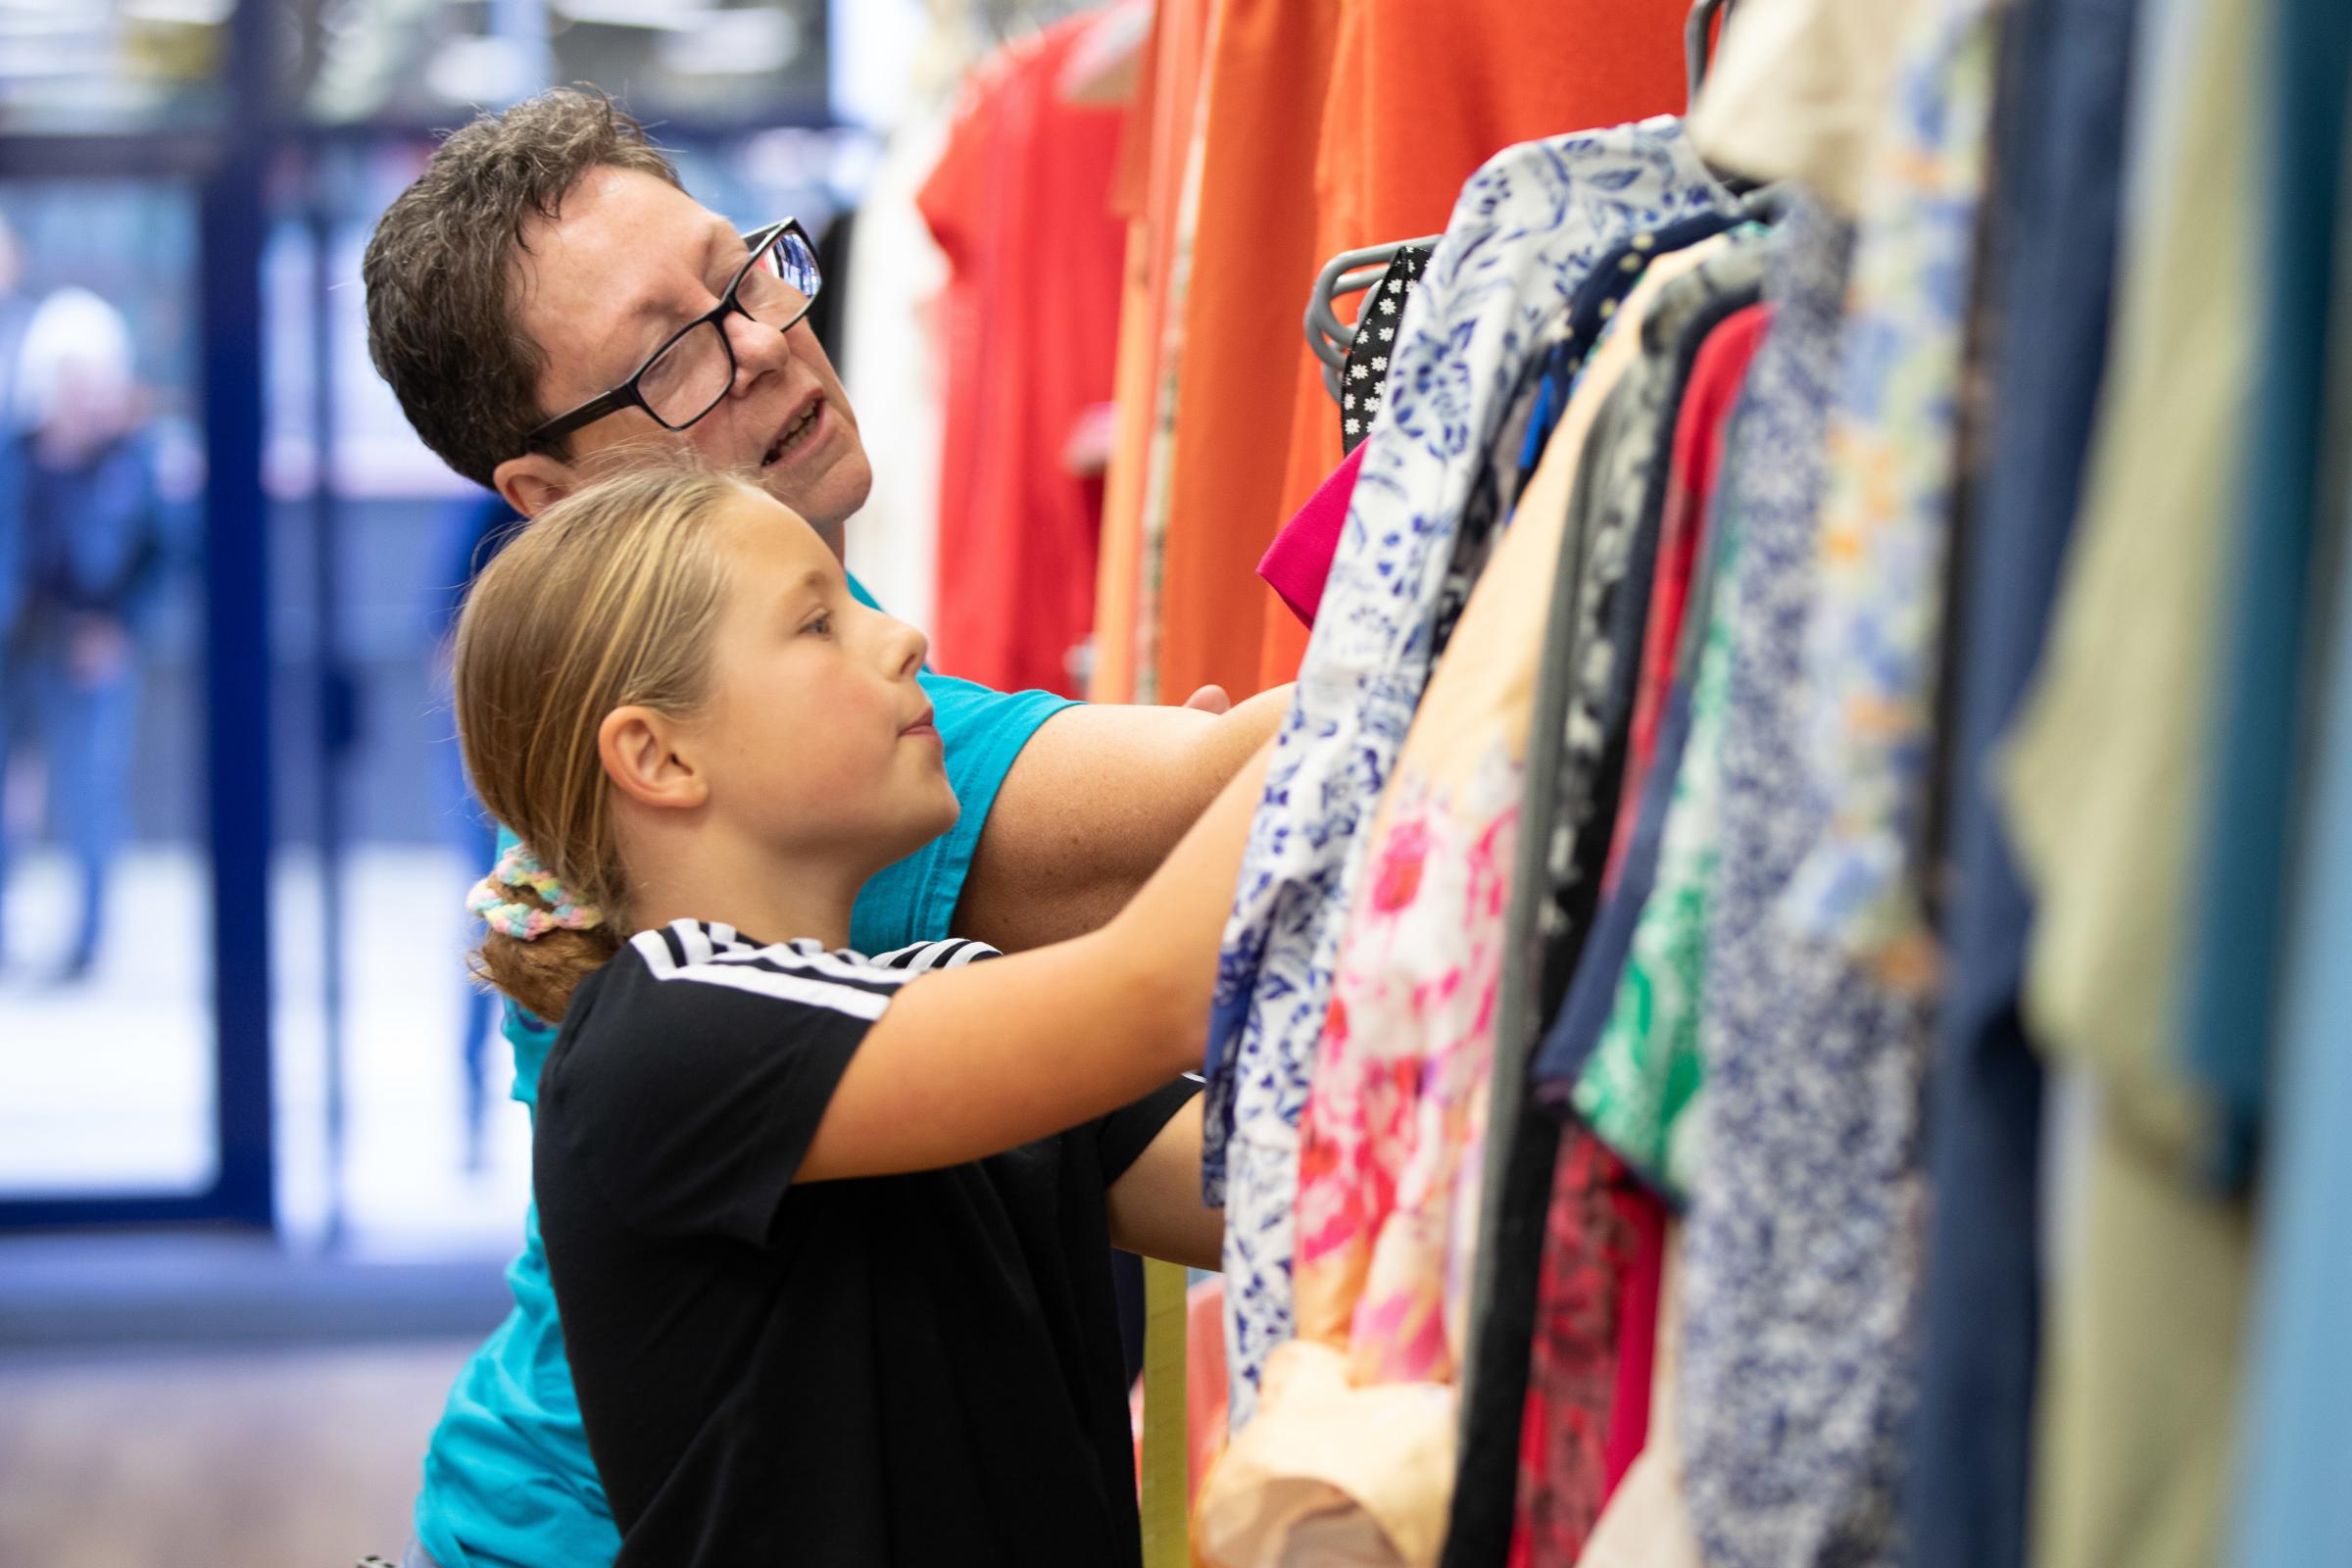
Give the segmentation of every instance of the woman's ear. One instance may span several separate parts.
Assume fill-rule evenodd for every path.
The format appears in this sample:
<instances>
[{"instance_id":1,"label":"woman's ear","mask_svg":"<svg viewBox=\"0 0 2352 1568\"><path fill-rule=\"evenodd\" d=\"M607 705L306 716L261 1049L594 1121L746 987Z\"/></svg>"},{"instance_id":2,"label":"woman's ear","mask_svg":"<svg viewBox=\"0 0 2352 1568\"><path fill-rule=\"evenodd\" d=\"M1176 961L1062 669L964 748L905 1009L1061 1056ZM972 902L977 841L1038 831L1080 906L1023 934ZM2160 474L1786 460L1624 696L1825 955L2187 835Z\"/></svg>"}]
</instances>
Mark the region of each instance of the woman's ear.
<instances>
[{"instance_id":1,"label":"woman's ear","mask_svg":"<svg viewBox=\"0 0 2352 1568\"><path fill-rule=\"evenodd\" d=\"M570 466L547 454L535 452L502 462L493 472L493 487L520 516L531 517L563 499L577 486L577 478Z\"/></svg>"},{"instance_id":2,"label":"woman's ear","mask_svg":"<svg viewBox=\"0 0 2352 1568\"><path fill-rule=\"evenodd\" d=\"M709 795L709 781L680 747L679 723L670 717L641 706L624 706L607 714L599 727L598 742L601 763L612 784L632 800L657 808L694 809L704 805Z\"/></svg>"}]
</instances>

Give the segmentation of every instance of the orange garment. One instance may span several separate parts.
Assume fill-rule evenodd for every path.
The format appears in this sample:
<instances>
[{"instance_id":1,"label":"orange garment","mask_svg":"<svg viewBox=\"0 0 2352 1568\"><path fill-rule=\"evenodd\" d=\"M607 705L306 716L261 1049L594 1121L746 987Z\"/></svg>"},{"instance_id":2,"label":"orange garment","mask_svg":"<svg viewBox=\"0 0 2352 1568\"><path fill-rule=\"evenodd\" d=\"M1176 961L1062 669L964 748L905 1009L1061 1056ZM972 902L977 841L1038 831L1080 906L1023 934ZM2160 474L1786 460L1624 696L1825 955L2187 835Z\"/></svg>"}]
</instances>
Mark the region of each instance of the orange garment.
<instances>
[{"instance_id":1,"label":"orange garment","mask_svg":"<svg viewBox=\"0 0 2352 1568\"><path fill-rule=\"evenodd\" d=\"M1139 89L1124 116L1112 206L1127 222L1116 376L1117 430L1107 475L1095 619L1094 661L1089 695L1096 702L1133 702L1136 693L1137 607L1151 446L1172 308L1171 277L1185 170L1193 138L1208 20L1208 0L1158 0L1141 68Z\"/></svg>"},{"instance_id":2,"label":"orange garment","mask_svg":"<svg viewBox=\"0 0 2352 1568\"><path fill-rule=\"evenodd\" d=\"M1072 472L1064 455L1081 414L1112 396L1125 230L1108 208L1121 110L1065 103L1058 88L1064 64L1098 20L1082 14L1003 51L977 73L918 206L951 265L944 311L948 355L941 478L942 569L934 620L937 662L961 676L1004 691L1035 687L1075 694L1071 654L1089 635L1094 612L1102 485Z\"/></svg>"},{"instance_id":3,"label":"orange garment","mask_svg":"<svg viewBox=\"0 0 2352 1568\"><path fill-rule=\"evenodd\" d=\"M1436 7L1421 0L1338 0L1339 16L1315 167L1312 204L1318 219L1311 258L1292 288L1291 316L1299 316L1315 270L1340 251L1442 232L1461 185L1492 154L1517 142L1680 111L1685 94L1684 24L1689 0L1562 0L1536 7L1509 0L1461 0ZM1302 346L1303 371L1293 379L1283 484L1269 519L1275 525L1300 508L1342 459L1337 409ZM1253 686L1292 679L1304 650L1307 630L1286 614L1265 616Z\"/></svg>"},{"instance_id":4,"label":"orange garment","mask_svg":"<svg viewBox=\"0 0 2352 1568\"><path fill-rule=\"evenodd\" d=\"M1252 571L1283 518L1282 486L1295 379L1312 372L1300 328L1305 287L1317 265L1313 171L1339 7L1337 0L1215 0L1201 131L1199 215L1183 307L1183 356L1178 383L1164 555L1160 559L1158 691L1175 698L1212 680L1240 697L1256 689L1257 651L1270 596ZM1432 76L1419 96L1451 98L1456 84Z\"/></svg>"}]
</instances>

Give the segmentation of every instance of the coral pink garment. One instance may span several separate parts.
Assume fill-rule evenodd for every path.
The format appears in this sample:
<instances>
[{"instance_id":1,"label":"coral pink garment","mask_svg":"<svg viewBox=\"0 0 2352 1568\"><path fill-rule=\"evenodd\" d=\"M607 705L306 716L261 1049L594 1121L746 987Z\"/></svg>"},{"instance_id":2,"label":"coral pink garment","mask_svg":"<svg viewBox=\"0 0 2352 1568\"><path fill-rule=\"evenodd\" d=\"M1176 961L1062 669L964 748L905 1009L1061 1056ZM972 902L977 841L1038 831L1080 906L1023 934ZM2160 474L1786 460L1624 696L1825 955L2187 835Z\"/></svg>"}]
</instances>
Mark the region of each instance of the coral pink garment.
<instances>
[{"instance_id":1,"label":"coral pink garment","mask_svg":"<svg viewBox=\"0 0 2352 1568\"><path fill-rule=\"evenodd\" d=\"M1326 478L1278 535L1257 566L1258 575L1268 583L1298 619L1311 628L1344 528L1364 448L1360 443Z\"/></svg>"},{"instance_id":2,"label":"coral pink garment","mask_svg":"<svg viewBox=\"0 0 2352 1568\"><path fill-rule=\"evenodd\" d=\"M1100 477L1071 473L1064 456L1079 414L1112 397L1126 226L1109 209L1123 112L1064 102L1057 89L1063 64L1092 31L1097 19L1080 15L1000 52L973 77L941 158L916 202L951 267L943 313L946 358L940 507L943 546L933 627L934 661L962 677L1005 691L1034 687L1077 695L1071 656L1093 627L1103 485Z\"/></svg>"}]
</instances>

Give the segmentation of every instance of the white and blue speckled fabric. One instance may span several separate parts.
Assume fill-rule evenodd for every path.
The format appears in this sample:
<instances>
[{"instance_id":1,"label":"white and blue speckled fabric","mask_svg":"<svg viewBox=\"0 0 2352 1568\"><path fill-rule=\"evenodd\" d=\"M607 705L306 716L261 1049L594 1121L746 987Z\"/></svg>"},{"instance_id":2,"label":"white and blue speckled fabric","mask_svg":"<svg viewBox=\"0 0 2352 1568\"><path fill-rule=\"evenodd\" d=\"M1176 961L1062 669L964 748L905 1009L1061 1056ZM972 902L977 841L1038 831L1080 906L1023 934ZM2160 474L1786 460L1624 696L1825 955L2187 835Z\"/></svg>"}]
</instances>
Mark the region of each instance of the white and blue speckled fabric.
<instances>
[{"instance_id":1,"label":"white and blue speckled fabric","mask_svg":"<svg viewBox=\"0 0 2352 1568\"><path fill-rule=\"evenodd\" d=\"M1222 949L1208 1047L1203 1192L1227 1207L1224 1252L1232 1426L1249 1421L1266 1353L1291 1335L1298 1125L1369 817L1376 807L1463 589L1462 564L1484 560L1483 539L1508 505L1507 486L1544 353L1562 335L1572 295L1597 259L1624 238L1713 208L1726 199L1672 119L1518 144L1495 156L1466 183L1421 285L1397 319L1385 404L1370 434L1342 540L1253 825Z\"/></svg>"}]
</instances>

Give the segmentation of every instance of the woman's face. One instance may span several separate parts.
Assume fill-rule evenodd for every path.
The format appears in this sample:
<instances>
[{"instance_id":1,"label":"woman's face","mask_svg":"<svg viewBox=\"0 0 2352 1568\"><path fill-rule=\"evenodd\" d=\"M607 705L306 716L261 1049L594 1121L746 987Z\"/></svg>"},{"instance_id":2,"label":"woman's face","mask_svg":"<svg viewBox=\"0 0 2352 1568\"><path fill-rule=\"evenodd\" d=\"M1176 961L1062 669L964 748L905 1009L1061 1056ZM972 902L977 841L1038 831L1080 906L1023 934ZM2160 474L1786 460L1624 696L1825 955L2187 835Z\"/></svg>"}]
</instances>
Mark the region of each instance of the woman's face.
<instances>
[{"instance_id":1,"label":"woman's face","mask_svg":"<svg viewBox=\"0 0 2352 1568\"><path fill-rule=\"evenodd\" d=\"M958 815L929 700L915 677L928 649L922 633L853 599L841 564L803 518L764 494L745 488L718 524L729 579L714 641L711 698L691 722L709 768L710 808L779 853L878 870L947 830Z\"/></svg>"}]
</instances>

